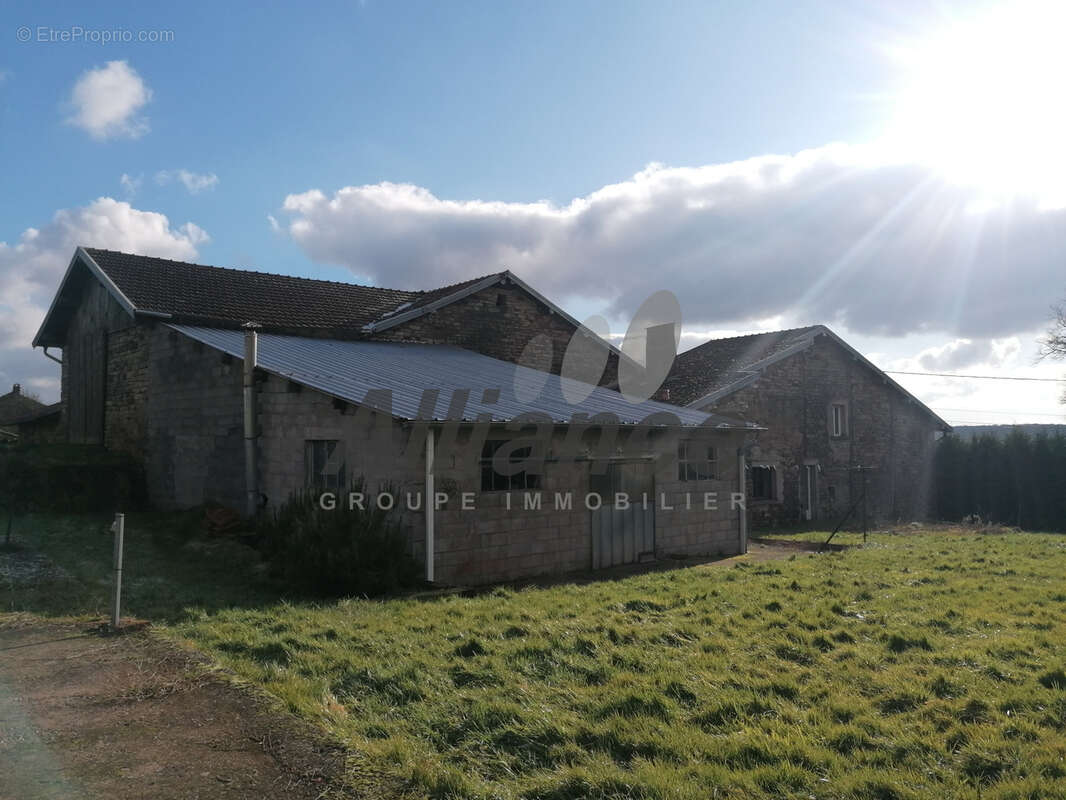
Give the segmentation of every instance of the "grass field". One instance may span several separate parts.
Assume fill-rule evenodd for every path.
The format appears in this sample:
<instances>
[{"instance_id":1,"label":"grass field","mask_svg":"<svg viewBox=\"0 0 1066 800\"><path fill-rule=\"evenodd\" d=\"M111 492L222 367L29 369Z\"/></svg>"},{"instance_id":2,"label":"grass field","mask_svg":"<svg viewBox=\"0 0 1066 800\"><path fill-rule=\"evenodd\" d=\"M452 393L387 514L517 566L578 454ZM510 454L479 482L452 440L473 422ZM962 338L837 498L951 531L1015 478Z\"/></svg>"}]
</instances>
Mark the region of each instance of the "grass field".
<instances>
[{"instance_id":1,"label":"grass field","mask_svg":"<svg viewBox=\"0 0 1066 800\"><path fill-rule=\"evenodd\" d=\"M350 745L352 785L365 797L574 798L1023 798L1066 797L1066 536L936 531L874 536L865 548L767 563L695 567L604 582L426 600L346 600L329 604L283 603L250 562L234 551L230 568L198 573L206 558L202 546L179 546L173 532L145 538L127 567L157 570L129 600L133 612L158 619L162 635L193 645ZM71 544L81 523L40 517L24 538L55 556L72 584L101 579L88 553ZM7 609L63 613L39 585L31 603L4 596ZM67 607L101 590L98 584L85 593L71 592Z\"/></svg>"}]
</instances>

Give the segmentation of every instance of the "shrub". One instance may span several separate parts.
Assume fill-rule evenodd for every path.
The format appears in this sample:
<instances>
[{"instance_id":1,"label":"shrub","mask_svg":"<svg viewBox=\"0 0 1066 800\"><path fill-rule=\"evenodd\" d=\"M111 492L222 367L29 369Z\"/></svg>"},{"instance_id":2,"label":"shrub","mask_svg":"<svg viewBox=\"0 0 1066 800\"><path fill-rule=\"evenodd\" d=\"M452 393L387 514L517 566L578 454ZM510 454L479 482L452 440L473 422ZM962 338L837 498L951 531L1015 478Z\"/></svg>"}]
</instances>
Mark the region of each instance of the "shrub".
<instances>
[{"instance_id":1,"label":"shrub","mask_svg":"<svg viewBox=\"0 0 1066 800\"><path fill-rule=\"evenodd\" d=\"M319 491L305 490L293 494L279 509L257 522L261 550L279 574L290 584L312 594L325 596L358 595L375 596L394 592L418 584L420 568L407 551L405 539L393 512L381 510L368 503L365 509L351 508L340 502L334 510L324 510L318 502ZM351 491L363 492L362 481L357 481Z\"/></svg>"},{"instance_id":2,"label":"shrub","mask_svg":"<svg viewBox=\"0 0 1066 800\"><path fill-rule=\"evenodd\" d=\"M146 491L141 468L123 455L109 452L98 446L58 445L20 445L4 449L0 454L0 507L17 515L37 511L86 512L107 512L140 510L146 507Z\"/></svg>"}]
</instances>

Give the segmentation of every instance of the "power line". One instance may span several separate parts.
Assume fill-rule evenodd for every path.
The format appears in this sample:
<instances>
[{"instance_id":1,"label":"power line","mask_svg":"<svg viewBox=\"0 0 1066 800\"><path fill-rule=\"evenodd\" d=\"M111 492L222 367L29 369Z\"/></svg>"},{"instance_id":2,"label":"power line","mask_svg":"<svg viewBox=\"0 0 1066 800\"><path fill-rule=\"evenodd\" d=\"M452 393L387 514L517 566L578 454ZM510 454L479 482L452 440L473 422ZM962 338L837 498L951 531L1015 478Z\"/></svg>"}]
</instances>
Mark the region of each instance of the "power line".
<instances>
[{"instance_id":1,"label":"power line","mask_svg":"<svg viewBox=\"0 0 1066 800\"><path fill-rule=\"evenodd\" d=\"M1060 383L1066 381L1066 379L1059 379L1035 377L1011 376L1001 376L943 373L889 370L883 370L888 374L923 376L972 379L1005 380L1047 382L1053 382Z\"/></svg>"},{"instance_id":2,"label":"power line","mask_svg":"<svg viewBox=\"0 0 1066 800\"><path fill-rule=\"evenodd\" d=\"M991 410L971 408L966 409L958 408L950 408L939 406L933 406L938 410L946 412L962 413L967 414L991 414L1013 416L1032 416L1053 417L1064 416L1064 413L1029 411L1019 411Z\"/></svg>"}]
</instances>

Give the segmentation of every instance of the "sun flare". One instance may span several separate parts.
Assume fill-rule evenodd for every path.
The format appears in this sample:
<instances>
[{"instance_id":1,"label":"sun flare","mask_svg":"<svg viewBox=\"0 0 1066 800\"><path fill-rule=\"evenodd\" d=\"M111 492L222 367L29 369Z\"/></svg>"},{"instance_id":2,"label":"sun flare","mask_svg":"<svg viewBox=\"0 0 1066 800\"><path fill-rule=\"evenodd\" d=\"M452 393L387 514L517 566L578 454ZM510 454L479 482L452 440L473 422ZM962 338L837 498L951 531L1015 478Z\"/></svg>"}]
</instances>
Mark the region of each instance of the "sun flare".
<instances>
[{"instance_id":1,"label":"sun flare","mask_svg":"<svg viewBox=\"0 0 1066 800\"><path fill-rule=\"evenodd\" d=\"M975 186L992 197L1029 196L1044 206L1059 207L1066 203L1066 3L1057 1L1017 3L950 24L918 41L908 42L892 49L905 77L903 90L896 95L892 127L887 138L894 149L935 165L952 181Z\"/></svg>"}]
</instances>

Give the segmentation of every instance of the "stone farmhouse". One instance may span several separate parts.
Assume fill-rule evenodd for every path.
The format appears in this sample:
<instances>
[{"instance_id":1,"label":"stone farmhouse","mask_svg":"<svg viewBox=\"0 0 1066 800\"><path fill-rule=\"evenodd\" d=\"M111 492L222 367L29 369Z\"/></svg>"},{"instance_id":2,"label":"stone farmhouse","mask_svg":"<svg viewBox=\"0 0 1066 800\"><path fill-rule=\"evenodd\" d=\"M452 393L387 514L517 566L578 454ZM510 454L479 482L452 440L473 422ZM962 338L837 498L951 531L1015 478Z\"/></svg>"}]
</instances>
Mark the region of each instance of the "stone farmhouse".
<instances>
[{"instance_id":1,"label":"stone farmhouse","mask_svg":"<svg viewBox=\"0 0 1066 800\"><path fill-rule=\"evenodd\" d=\"M150 499L160 508L185 508L212 503L263 514L303 489L336 493L341 504L353 482L363 481L358 502L394 503L428 580L466 584L609 566L676 554L733 554L746 550L746 516L732 499L744 486L743 444L755 426L720 414L651 401L632 403L616 390L620 353L508 271L422 292L388 289L205 266L96 249L78 247L33 344L63 364L60 430L65 440L127 453L143 466ZM600 377L583 383L566 376L565 364L576 354L591 366L580 373Z\"/></svg>"},{"instance_id":2,"label":"stone farmhouse","mask_svg":"<svg viewBox=\"0 0 1066 800\"><path fill-rule=\"evenodd\" d=\"M748 506L752 527L817 521L829 527L850 511L852 522L859 520L864 510L869 519L888 521L921 519L927 516L933 452L937 437L951 430L948 424L824 325L708 341L679 355L657 397L694 409L753 420L764 429L753 434L746 445Z\"/></svg>"}]
</instances>

